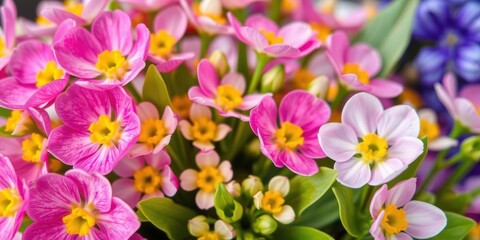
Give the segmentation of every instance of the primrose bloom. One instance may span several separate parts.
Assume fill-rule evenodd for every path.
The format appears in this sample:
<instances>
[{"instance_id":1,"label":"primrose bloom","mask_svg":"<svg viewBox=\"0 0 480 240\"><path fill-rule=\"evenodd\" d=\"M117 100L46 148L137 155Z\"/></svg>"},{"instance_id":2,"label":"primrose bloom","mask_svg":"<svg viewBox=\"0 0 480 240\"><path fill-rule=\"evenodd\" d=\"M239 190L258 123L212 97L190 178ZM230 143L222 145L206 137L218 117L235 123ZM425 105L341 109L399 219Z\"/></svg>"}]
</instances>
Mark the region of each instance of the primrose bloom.
<instances>
[{"instance_id":1,"label":"primrose bloom","mask_svg":"<svg viewBox=\"0 0 480 240\"><path fill-rule=\"evenodd\" d=\"M30 200L27 205L27 214L34 222L27 228L23 234L24 239L38 240L43 239L115 239L119 240L128 239L139 228L140 224L135 214L129 206L121 200L113 196L110 184L106 178L96 173L90 174L78 169L74 169L65 173L65 176L51 173L43 176L37 180L30 190Z\"/></svg>"},{"instance_id":2,"label":"primrose bloom","mask_svg":"<svg viewBox=\"0 0 480 240\"><path fill-rule=\"evenodd\" d=\"M321 127L318 136L320 145L327 156L336 162L333 168L339 172L337 180L344 185L354 188L359 188L366 184L379 185L387 182L397 176L423 152L423 143L418 138L420 126L420 121L414 109L406 105L395 106L384 110L379 99L367 93L358 93L349 99L345 105L341 117L342 123L328 123Z\"/></svg>"},{"instance_id":3,"label":"primrose bloom","mask_svg":"<svg viewBox=\"0 0 480 240\"><path fill-rule=\"evenodd\" d=\"M198 104L192 104L190 111L190 117L191 123L186 120L181 120L179 123L180 130L182 134L185 138L189 140L193 140L193 145L203 151L214 149L213 141L217 142L221 140L231 131L231 127L225 124L218 124L212 120L212 114L209 108Z\"/></svg>"},{"instance_id":4,"label":"primrose bloom","mask_svg":"<svg viewBox=\"0 0 480 240\"><path fill-rule=\"evenodd\" d=\"M290 187L289 181L287 177L281 176L276 176L271 179L268 185L268 191L262 193L261 191L254 195L254 203L257 209L262 209L267 212L273 215L276 220L284 224L292 223L295 218L295 213L292 207L286 204L285 203L285 196L289 193Z\"/></svg>"},{"instance_id":5,"label":"primrose bloom","mask_svg":"<svg viewBox=\"0 0 480 240\"><path fill-rule=\"evenodd\" d=\"M247 122L250 118L246 115L235 111L236 110L247 111L259 104L263 97L272 95L270 94L252 94L243 96L246 86L244 76L234 72L226 74L220 81L217 73L213 65L207 60L202 60L198 66L198 76L199 86L195 86L190 89L188 93L191 100L196 103L212 107L218 110L219 114L226 117L235 117Z\"/></svg>"},{"instance_id":6,"label":"primrose bloom","mask_svg":"<svg viewBox=\"0 0 480 240\"><path fill-rule=\"evenodd\" d=\"M480 98L479 94L480 90L480 84L471 84L463 88L457 97L457 81L455 77L452 73L447 73L443 79L443 87L440 83L435 84L435 90L439 99L453 118L474 133L480 133L480 116L479 112L480 106Z\"/></svg>"},{"instance_id":7,"label":"primrose bloom","mask_svg":"<svg viewBox=\"0 0 480 240\"><path fill-rule=\"evenodd\" d=\"M231 34L232 32L231 27L227 23L223 10L221 0L202 0L198 3L199 2L194 2L193 4L189 4L189 1L185 0L180 0L180 4L184 9L190 21L195 28L200 32L206 33L210 35L223 34Z\"/></svg>"},{"instance_id":8,"label":"primrose bloom","mask_svg":"<svg viewBox=\"0 0 480 240\"><path fill-rule=\"evenodd\" d=\"M199 190L196 195L195 199L197 206L201 209L208 209L214 206L214 195L216 188L219 183L226 183L232 179L233 173L230 162L226 160L220 163L220 156L213 150L208 151L202 151L197 154L195 158L196 163L200 170L188 169L182 172L180 176L180 184L182 188L187 191L192 191L198 188Z\"/></svg>"},{"instance_id":9,"label":"primrose bloom","mask_svg":"<svg viewBox=\"0 0 480 240\"><path fill-rule=\"evenodd\" d=\"M167 6L178 2L178 0L128 0L118 0L118 2L125 3L132 5L134 8L139 9L143 11L155 11L159 9L161 9Z\"/></svg>"},{"instance_id":10,"label":"primrose bloom","mask_svg":"<svg viewBox=\"0 0 480 240\"><path fill-rule=\"evenodd\" d=\"M25 109L31 107L45 107L53 103L58 94L62 92L68 82L68 75L58 64L55 59L53 52L48 44L35 40L29 40L19 44L13 53L9 65L13 76L0 80L0 88L9 90L0 92L0 106L12 109Z\"/></svg>"},{"instance_id":11,"label":"primrose bloom","mask_svg":"<svg viewBox=\"0 0 480 240\"><path fill-rule=\"evenodd\" d=\"M10 112L10 116L6 119L4 126L5 124L5 132L11 133L11 135L16 136L22 136L26 134L33 128L35 124L29 114L28 111L20 110L13 110Z\"/></svg>"},{"instance_id":12,"label":"primrose bloom","mask_svg":"<svg viewBox=\"0 0 480 240\"><path fill-rule=\"evenodd\" d=\"M109 2L108 0L69 0L62 4L55 4L49 3L48 7L44 7L40 13L40 17L37 19L37 23L41 25L50 25L53 23L59 25L65 20L70 19L74 20L78 25L86 25L91 23L94 18L104 11L106 7Z\"/></svg>"},{"instance_id":13,"label":"primrose bloom","mask_svg":"<svg viewBox=\"0 0 480 240\"><path fill-rule=\"evenodd\" d=\"M370 207L370 213L374 221L370 229L371 234L375 240L394 239L401 239L410 240L414 238L423 239L432 237L441 232L446 225L447 221L446 216L440 209L430 204L419 201L412 200L416 189L416 179L412 178L396 184L393 188L388 189L387 185L383 185L373 196Z\"/></svg>"},{"instance_id":14,"label":"primrose bloom","mask_svg":"<svg viewBox=\"0 0 480 240\"><path fill-rule=\"evenodd\" d=\"M134 105L132 100L122 88L117 88L106 91L97 91L83 88L77 85L72 85L67 91L58 97L55 106L56 112L61 120L64 124L52 130L49 137L48 146L49 152L67 165L72 165L76 168L80 168L90 172L97 172L103 174L110 173L119 160L125 156L136 141L140 132L140 123L135 111Z\"/></svg>"},{"instance_id":15,"label":"primrose bloom","mask_svg":"<svg viewBox=\"0 0 480 240\"><path fill-rule=\"evenodd\" d=\"M315 38L315 34L307 23L299 22L293 22L286 25L279 29L277 25L271 20L261 15L254 15L247 18L244 27L230 12L227 15L230 22L238 39L254 49L259 53L263 53L271 57L280 58L299 58L307 55L316 49L320 47L320 42Z\"/></svg>"},{"instance_id":16,"label":"primrose bloom","mask_svg":"<svg viewBox=\"0 0 480 240\"><path fill-rule=\"evenodd\" d=\"M90 88L95 89L103 90L125 85L136 77L145 66L145 60L147 56L149 46L150 32L143 23L136 26L136 41L134 44L131 32L131 21L128 15L121 11L117 10L112 12L103 12L93 21L90 32L81 27L74 27L68 31L57 41L53 45L54 52L59 64L70 74L79 78L77 84Z\"/></svg>"},{"instance_id":17,"label":"primrose bloom","mask_svg":"<svg viewBox=\"0 0 480 240\"><path fill-rule=\"evenodd\" d=\"M160 119L158 112L155 106L149 102L140 102L137 107L138 116L141 123L141 129L139 137L136 144L132 148L129 154L134 157L151 153L157 153L163 149L170 141L171 137L177 126L177 119L170 107L165 107L162 118Z\"/></svg>"},{"instance_id":18,"label":"primrose bloom","mask_svg":"<svg viewBox=\"0 0 480 240\"><path fill-rule=\"evenodd\" d=\"M187 26L187 18L183 10L178 6L172 6L161 11L154 19L154 32L150 37L149 60L156 64L157 69L161 72L169 72L175 69L186 60L195 57L193 52L174 53L175 46L185 33Z\"/></svg>"},{"instance_id":19,"label":"primrose bloom","mask_svg":"<svg viewBox=\"0 0 480 240\"><path fill-rule=\"evenodd\" d=\"M441 136L441 131L440 127L438 123L436 114L433 110L429 109L420 109L418 113L420 120L420 131L419 136L420 138L424 137L428 137L428 147L430 150L437 151L450 148L456 146L459 142L456 140L446 136Z\"/></svg>"},{"instance_id":20,"label":"primrose bloom","mask_svg":"<svg viewBox=\"0 0 480 240\"><path fill-rule=\"evenodd\" d=\"M262 153L272 161L276 167L281 167L285 166L294 172L301 175L312 175L318 172L318 167L314 159L325 157L325 154L320 146L316 137L319 128L329 120L330 116L330 109L326 102L315 97L306 91L297 90L289 93L282 99L277 113L277 108L275 102L272 97L265 97L259 105L251 111L250 118L250 125L252 130L260 139ZM278 124L277 115L280 119L280 127Z\"/></svg>"},{"instance_id":21,"label":"primrose bloom","mask_svg":"<svg viewBox=\"0 0 480 240\"><path fill-rule=\"evenodd\" d=\"M346 34L342 32L335 32L328 41L328 51L333 67L344 84L346 84L348 88L355 90L367 92L379 97L386 98L390 98L398 96L403 91L403 87L398 83L387 80L373 77L380 72L382 61L378 52L367 44L361 43L350 46Z\"/></svg>"},{"instance_id":22,"label":"primrose bloom","mask_svg":"<svg viewBox=\"0 0 480 240\"><path fill-rule=\"evenodd\" d=\"M228 240L232 240L235 236L235 231L231 225L221 220L218 220L215 222L213 231L210 230L210 226L208 222L206 216L200 215L193 218L188 221L188 229L190 234L198 239L207 239Z\"/></svg>"},{"instance_id":23,"label":"primrose bloom","mask_svg":"<svg viewBox=\"0 0 480 240\"><path fill-rule=\"evenodd\" d=\"M28 188L26 184L18 179L14 169L8 158L1 154L0 155L0 230L1 234L0 239L5 240L13 239L19 228L22 223L23 218L27 201L28 201Z\"/></svg>"},{"instance_id":24,"label":"primrose bloom","mask_svg":"<svg viewBox=\"0 0 480 240\"><path fill-rule=\"evenodd\" d=\"M15 31L15 27L16 23L17 13L16 7L13 0L4 0L3 4L0 8L0 12L2 23L2 28L0 31L0 70L4 69L4 67L8 64L10 60L10 56L15 46L15 38L16 40Z\"/></svg>"},{"instance_id":25,"label":"primrose bloom","mask_svg":"<svg viewBox=\"0 0 480 240\"><path fill-rule=\"evenodd\" d=\"M157 153L145 155L134 158L123 158L115 168L114 172L122 178L113 182L112 187L113 191L113 195L118 197L125 201L130 207L134 208L140 199L147 199L153 197L162 197L166 195L170 197L174 195L178 188L178 180L177 178L169 166L171 162L171 160L167 152L163 150Z\"/></svg>"}]
</instances>

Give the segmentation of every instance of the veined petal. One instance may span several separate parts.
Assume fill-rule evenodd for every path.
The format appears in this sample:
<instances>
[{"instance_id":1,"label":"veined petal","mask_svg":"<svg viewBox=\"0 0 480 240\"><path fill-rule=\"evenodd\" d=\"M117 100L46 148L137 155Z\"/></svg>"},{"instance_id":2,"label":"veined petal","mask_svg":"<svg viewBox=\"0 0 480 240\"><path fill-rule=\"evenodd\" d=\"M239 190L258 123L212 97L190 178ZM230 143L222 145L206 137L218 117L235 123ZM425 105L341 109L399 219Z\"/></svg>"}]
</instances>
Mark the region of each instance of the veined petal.
<instances>
[{"instance_id":1,"label":"veined petal","mask_svg":"<svg viewBox=\"0 0 480 240\"><path fill-rule=\"evenodd\" d=\"M396 184L395 186L388 190L388 196L386 201L386 205L393 204L398 207L402 207L410 201L412 200L416 190L416 178L411 178L406 180L405 180Z\"/></svg>"},{"instance_id":2,"label":"veined petal","mask_svg":"<svg viewBox=\"0 0 480 240\"><path fill-rule=\"evenodd\" d=\"M106 233L108 239L119 240L128 238L136 232L140 226L140 223L135 213L126 203L119 199L114 196L111 201L111 208L109 212L103 212L98 218L96 224L98 224L100 229L102 229L102 232Z\"/></svg>"},{"instance_id":3,"label":"veined petal","mask_svg":"<svg viewBox=\"0 0 480 240\"><path fill-rule=\"evenodd\" d=\"M435 236L443 230L447 224L447 220L444 212L438 208L430 204L418 201L411 201L405 205L403 209L405 210L407 218L408 224L406 231L408 234L415 238L427 238Z\"/></svg>"},{"instance_id":4,"label":"veined petal","mask_svg":"<svg viewBox=\"0 0 480 240\"><path fill-rule=\"evenodd\" d=\"M363 186L369 182L372 174L369 165L363 162L363 160L357 158L353 158L344 162L335 162L334 169L338 171L339 175L338 174L337 180L344 185L353 188L359 188Z\"/></svg>"},{"instance_id":5,"label":"veined petal","mask_svg":"<svg viewBox=\"0 0 480 240\"><path fill-rule=\"evenodd\" d=\"M397 176L406 169L408 165L404 164L401 160L395 158L391 158L385 160L381 162L376 162L375 165L372 170L371 178L369 182L370 185L375 186L386 183L387 182L391 180Z\"/></svg>"},{"instance_id":6,"label":"veined petal","mask_svg":"<svg viewBox=\"0 0 480 240\"><path fill-rule=\"evenodd\" d=\"M395 158L400 160L406 165L410 164L418 157L422 154L423 150L423 144L421 140L415 137L401 137L388 149L388 153L387 158ZM406 148L409 151L405 151Z\"/></svg>"},{"instance_id":7,"label":"veined petal","mask_svg":"<svg viewBox=\"0 0 480 240\"><path fill-rule=\"evenodd\" d=\"M307 157L301 153L296 152L292 151L281 151L277 156L279 160L278 161L282 162L286 167L297 174L305 176L310 176L318 172L318 166L315 160Z\"/></svg>"},{"instance_id":8,"label":"veined petal","mask_svg":"<svg viewBox=\"0 0 480 240\"><path fill-rule=\"evenodd\" d=\"M128 54L131 50L133 45L131 30L131 20L127 14L118 10L111 12L104 12L97 16L93 22L91 29L92 33L101 45L101 48L105 50L118 50L124 55Z\"/></svg>"},{"instance_id":9,"label":"veined petal","mask_svg":"<svg viewBox=\"0 0 480 240\"><path fill-rule=\"evenodd\" d=\"M348 51L346 58L346 62L351 63L355 63L359 65L362 70L367 71L370 77L375 76L380 70L382 65L382 61L379 53L375 49L364 43L360 43L352 46Z\"/></svg>"},{"instance_id":10,"label":"veined petal","mask_svg":"<svg viewBox=\"0 0 480 240\"><path fill-rule=\"evenodd\" d=\"M49 45L40 41L34 40L26 40L28 41L21 42L16 48L10 59L10 64L9 64L12 74L17 80L19 82L23 84L33 84L37 83L36 77L38 72L44 69L48 61L55 61L55 58L51 49Z\"/></svg>"},{"instance_id":11,"label":"veined petal","mask_svg":"<svg viewBox=\"0 0 480 240\"><path fill-rule=\"evenodd\" d=\"M232 72L227 74L222 78L221 83L221 85L231 85L241 92L242 93L244 93L246 85L245 83L245 79L243 75L239 73L235 72Z\"/></svg>"},{"instance_id":12,"label":"veined petal","mask_svg":"<svg viewBox=\"0 0 480 240\"><path fill-rule=\"evenodd\" d=\"M381 225L385 212L384 210L380 210L382 211L379 213L377 218L374 218L374 221L370 229L370 233L375 239L376 240L385 240L385 237L382 231Z\"/></svg>"},{"instance_id":13,"label":"veined petal","mask_svg":"<svg viewBox=\"0 0 480 240\"><path fill-rule=\"evenodd\" d=\"M82 17L89 22L96 17L103 11L105 10L105 8L109 2L108 0L88 0L84 1L84 9L82 13Z\"/></svg>"},{"instance_id":14,"label":"veined petal","mask_svg":"<svg viewBox=\"0 0 480 240\"><path fill-rule=\"evenodd\" d=\"M338 123L329 123L324 125L319 129L318 138L321 147L328 157L337 162L344 162L350 160L357 151L356 150L358 144L358 140L356 135L353 129L349 125Z\"/></svg>"},{"instance_id":15,"label":"veined petal","mask_svg":"<svg viewBox=\"0 0 480 240\"><path fill-rule=\"evenodd\" d=\"M160 30L164 30L171 34L178 42L183 36L187 28L188 20L186 15L180 6L174 5L169 7L162 10L161 12L157 14L154 20L154 28L155 32Z\"/></svg>"},{"instance_id":16,"label":"veined petal","mask_svg":"<svg viewBox=\"0 0 480 240\"><path fill-rule=\"evenodd\" d=\"M295 48L299 48L303 46L312 36L313 35L312 28L307 24L303 22L293 22L284 26L279 30L278 35L278 36L283 37L284 41L283 43L289 45L290 45Z\"/></svg>"},{"instance_id":17,"label":"veined petal","mask_svg":"<svg viewBox=\"0 0 480 240\"><path fill-rule=\"evenodd\" d=\"M389 196L387 195L389 194L387 185L383 185L380 189L377 190L373 196L371 201L369 210L370 210L371 217L375 219L380 216L379 215L383 209L383 207L385 204L385 202Z\"/></svg>"},{"instance_id":18,"label":"veined petal","mask_svg":"<svg viewBox=\"0 0 480 240\"><path fill-rule=\"evenodd\" d=\"M217 73L213 65L208 60L204 59L199 64L197 70L198 79L200 87L205 94L209 97L212 97L216 95L218 85L220 84Z\"/></svg>"},{"instance_id":19,"label":"veined petal","mask_svg":"<svg viewBox=\"0 0 480 240\"><path fill-rule=\"evenodd\" d=\"M252 130L256 135L260 131L262 135L269 136L277 129L277 108L275 102L272 97L268 96L269 97L264 97L258 106L251 110L250 115L250 125Z\"/></svg>"},{"instance_id":20,"label":"veined petal","mask_svg":"<svg viewBox=\"0 0 480 240\"><path fill-rule=\"evenodd\" d=\"M418 115L412 107L405 105L401 105L399 106L395 106L385 110L378 120L378 125L377 127L378 135L387 139L390 144L394 143L403 137L408 136L413 137L417 137L419 133L420 127L420 121Z\"/></svg>"},{"instance_id":21,"label":"veined petal","mask_svg":"<svg viewBox=\"0 0 480 240\"><path fill-rule=\"evenodd\" d=\"M263 52L266 47L269 46L268 43L267 39L257 30L253 28L247 27L240 27L239 32L244 40L246 41L245 43L250 46L254 48L256 51Z\"/></svg>"},{"instance_id":22,"label":"veined petal","mask_svg":"<svg viewBox=\"0 0 480 240\"><path fill-rule=\"evenodd\" d=\"M272 32L276 34L278 30L278 28L276 24L270 19L260 14L256 14L247 18L245 22L245 26L255 29L258 31L263 30Z\"/></svg>"},{"instance_id":23,"label":"veined petal","mask_svg":"<svg viewBox=\"0 0 480 240\"><path fill-rule=\"evenodd\" d=\"M80 132L72 129L67 126L63 125L56 128L51 132L48 140L48 144L47 148L50 153L63 162L68 165L72 165L86 157L93 155L99 147L99 145L91 141L88 133L84 132Z\"/></svg>"},{"instance_id":24,"label":"veined petal","mask_svg":"<svg viewBox=\"0 0 480 240\"><path fill-rule=\"evenodd\" d=\"M365 93L357 93L347 101L342 112L342 123L346 124L353 128L358 137L362 137L367 134L374 133L377 128L377 124L378 120L384 111L383 112L383 107L378 99L372 95ZM417 133L418 136L418 130Z\"/></svg>"},{"instance_id":25,"label":"veined petal","mask_svg":"<svg viewBox=\"0 0 480 240\"><path fill-rule=\"evenodd\" d=\"M134 187L134 180L132 179L121 178L112 183L112 191L114 196L119 198L126 202L131 208L134 208L137 204L140 199L141 195L141 192L137 191Z\"/></svg>"}]
</instances>

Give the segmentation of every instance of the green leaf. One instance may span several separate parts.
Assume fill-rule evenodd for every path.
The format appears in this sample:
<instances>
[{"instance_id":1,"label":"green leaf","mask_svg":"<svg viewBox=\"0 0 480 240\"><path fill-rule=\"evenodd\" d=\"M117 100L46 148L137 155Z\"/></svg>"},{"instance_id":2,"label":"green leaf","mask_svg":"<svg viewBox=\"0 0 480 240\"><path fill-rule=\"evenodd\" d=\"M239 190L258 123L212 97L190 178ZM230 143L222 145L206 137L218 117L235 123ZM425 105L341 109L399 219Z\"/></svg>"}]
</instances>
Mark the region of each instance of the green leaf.
<instances>
[{"instance_id":1,"label":"green leaf","mask_svg":"<svg viewBox=\"0 0 480 240\"><path fill-rule=\"evenodd\" d=\"M476 223L474 220L458 214L450 212L445 212L447 219L447 224L443 231L433 238L428 238L431 240L435 240L456 239L464 239L469 232L475 227Z\"/></svg>"},{"instance_id":2,"label":"green leaf","mask_svg":"<svg viewBox=\"0 0 480 240\"><path fill-rule=\"evenodd\" d=\"M161 116L166 106L171 106L171 103L167 87L164 80L161 75L152 63L148 68L145 78L145 82L142 90L143 100L148 101L154 104L157 108Z\"/></svg>"},{"instance_id":3,"label":"green leaf","mask_svg":"<svg viewBox=\"0 0 480 240\"><path fill-rule=\"evenodd\" d=\"M140 209L138 210L137 210L136 214L137 216L141 222L149 222L148 218L144 215L142 211Z\"/></svg>"},{"instance_id":4,"label":"green leaf","mask_svg":"<svg viewBox=\"0 0 480 240\"><path fill-rule=\"evenodd\" d=\"M434 194L427 192L421 192L416 198L415 196L415 200L416 200L429 203L431 204L435 204L436 200L436 196Z\"/></svg>"},{"instance_id":5,"label":"green leaf","mask_svg":"<svg viewBox=\"0 0 480 240\"><path fill-rule=\"evenodd\" d=\"M220 183L215 190L214 203L217 215L223 220L229 223L232 223L237 221L242 217L243 213L243 207L236 201L235 201L233 197L228 191L223 183Z\"/></svg>"},{"instance_id":6,"label":"green leaf","mask_svg":"<svg viewBox=\"0 0 480 240\"><path fill-rule=\"evenodd\" d=\"M419 0L403 0L401 1L394 1L367 24L363 30L354 38L354 42L362 42L367 43L378 50L383 60L382 70L379 76L382 77L387 77L391 72L409 44L412 28L415 10Z\"/></svg>"},{"instance_id":7,"label":"green leaf","mask_svg":"<svg viewBox=\"0 0 480 240\"><path fill-rule=\"evenodd\" d=\"M298 219L292 224L300 226L307 226L319 229L328 225L339 219L339 212L335 209L338 209L338 205L334 195L332 191L327 191L320 199L306 209Z\"/></svg>"},{"instance_id":8,"label":"green leaf","mask_svg":"<svg viewBox=\"0 0 480 240\"><path fill-rule=\"evenodd\" d=\"M425 158L428 152L428 139L425 137L421 139L423 143L423 152L415 161L410 164L406 170L394 179L388 183L389 188L393 187L396 184L401 181L406 180L410 178L415 177L418 170L418 169Z\"/></svg>"},{"instance_id":9,"label":"green leaf","mask_svg":"<svg viewBox=\"0 0 480 240\"><path fill-rule=\"evenodd\" d=\"M318 173L312 176L297 176L293 178L290 182L290 191L286 198L286 202L291 205L297 215L301 215L304 210L315 202L327 192L335 181L337 174L335 170L325 167L321 167Z\"/></svg>"},{"instance_id":10,"label":"green leaf","mask_svg":"<svg viewBox=\"0 0 480 240\"><path fill-rule=\"evenodd\" d=\"M11 110L6 109L4 108L0 108L0 116L4 118L6 118L10 117Z\"/></svg>"},{"instance_id":11,"label":"green leaf","mask_svg":"<svg viewBox=\"0 0 480 240\"><path fill-rule=\"evenodd\" d=\"M300 239L303 240L333 240L334 238L327 234L319 230L313 228L300 226L296 226L292 227L286 227L277 229L273 235L273 239L282 240Z\"/></svg>"},{"instance_id":12,"label":"green leaf","mask_svg":"<svg viewBox=\"0 0 480 240\"><path fill-rule=\"evenodd\" d=\"M472 196L469 194L458 194L452 191L449 191L438 196L436 203L436 205L445 211L449 211L454 212L459 214L463 214L471 204L472 200Z\"/></svg>"},{"instance_id":13,"label":"green leaf","mask_svg":"<svg viewBox=\"0 0 480 240\"><path fill-rule=\"evenodd\" d=\"M151 198L138 203L139 208L147 219L154 225L161 230L165 232L170 239L186 239L191 237L188 230L188 220L191 219L197 215L195 211L175 203L171 199L165 198Z\"/></svg>"},{"instance_id":14,"label":"green leaf","mask_svg":"<svg viewBox=\"0 0 480 240\"><path fill-rule=\"evenodd\" d=\"M354 194L353 190L338 183L336 183L332 188L338 203L339 209L340 219L344 227L348 233L352 236L359 238L366 234L369 229L369 221L359 214L360 208L355 204L354 200Z\"/></svg>"}]
</instances>

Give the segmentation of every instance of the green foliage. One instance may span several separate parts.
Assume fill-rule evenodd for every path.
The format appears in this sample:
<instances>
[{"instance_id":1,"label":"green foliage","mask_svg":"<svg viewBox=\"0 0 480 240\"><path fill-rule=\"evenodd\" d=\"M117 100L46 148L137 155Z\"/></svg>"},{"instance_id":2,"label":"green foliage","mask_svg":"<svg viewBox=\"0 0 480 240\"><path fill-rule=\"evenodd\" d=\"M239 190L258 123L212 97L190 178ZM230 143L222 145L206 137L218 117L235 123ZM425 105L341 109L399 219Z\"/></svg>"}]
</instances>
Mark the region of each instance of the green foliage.
<instances>
[{"instance_id":1,"label":"green foliage","mask_svg":"<svg viewBox=\"0 0 480 240\"><path fill-rule=\"evenodd\" d=\"M354 193L352 189L344 186L336 182L332 189L336 197L339 208L340 219L344 227L348 233L352 236L359 238L365 235L368 233L369 227L370 222L360 215L360 207L357 205L355 203Z\"/></svg>"},{"instance_id":2,"label":"green foliage","mask_svg":"<svg viewBox=\"0 0 480 240\"><path fill-rule=\"evenodd\" d=\"M148 101L154 104L161 115L163 112L166 106L171 106L171 102L167 88L167 87L163 78L154 65L150 65L145 76L145 80L144 85L142 90L143 100Z\"/></svg>"},{"instance_id":3,"label":"green foliage","mask_svg":"<svg viewBox=\"0 0 480 240\"><path fill-rule=\"evenodd\" d=\"M243 208L238 202L234 200L233 196L228 192L224 184L220 183L217 187L215 193L214 200L214 204L217 215L223 220L229 223L237 222L242 217L243 213Z\"/></svg>"},{"instance_id":4,"label":"green foliage","mask_svg":"<svg viewBox=\"0 0 480 240\"><path fill-rule=\"evenodd\" d=\"M296 226L292 227L288 227L280 228L273 234L273 239L284 240L298 239L305 240L333 240L334 238L323 232L319 230L313 228L307 227Z\"/></svg>"}]
</instances>

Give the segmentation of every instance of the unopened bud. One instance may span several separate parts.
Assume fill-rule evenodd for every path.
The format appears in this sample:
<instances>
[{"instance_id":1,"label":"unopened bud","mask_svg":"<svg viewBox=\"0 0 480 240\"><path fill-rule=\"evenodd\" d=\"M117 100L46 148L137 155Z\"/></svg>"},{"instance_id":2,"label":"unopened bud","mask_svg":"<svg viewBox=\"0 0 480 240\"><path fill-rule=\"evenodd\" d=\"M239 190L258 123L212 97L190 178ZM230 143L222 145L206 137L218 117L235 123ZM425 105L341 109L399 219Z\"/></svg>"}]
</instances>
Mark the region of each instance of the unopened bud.
<instances>
[{"instance_id":1,"label":"unopened bud","mask_svg":"<svg viewBox=\"0 0 480 240\"><path fill-rule=\"evenodd\" d=\"M253 225L253 230L257 233L259 233L263 235L269 235L276 231L278 225L276 220L271 217L272 216L266 215L262 215L256 219Z\"/></svg>"},{"instance_id":2,"label":"unopened bud","mask_svg":"<svg viewBox=\"0 0 480 240\"><path fill-rule=\"evenodd\" d=\"M228 192L234 197L239 197L241 193L241 187L239 183L235 181L228 182L225 186Z\"/></svg>"},{"instance_id":3,"label":"unopened bud","mask_svg":"<svg viewBox=\"0 0 480 240\"><path fill-rule=\"evenodd\" d=\"M261 92L268 92L275 93L281 90L284 84L285 78L285 72L284 67L283 65L279 65L272 68L265 73L262 78L261 83Z\"/></svg>"},{"instance_id":4,"label":"unopened bud","mask_svg":"<svg viewBox=\"0 0 480 240\"><path fill-rule=\"evenodd\" d=\"M463 156L470 159L474 161L480 161L480 136L472 136L463 141L460 148L461 148L461 152Z\"/></svg>"},{"instance_id":5,"label":"unopened bud","mask_svg":"<svg viewBox=\"0 0 480 240\"><path fill-rule=\"evenodd\" d=\"M263 184L260 178L256 176L250 175L249 177L242 181L242 189L247 196L253 196L257 193L263 190Z\"/></svg>"},{"instance_id":6,"label":"unopened bud","mask_svg":"<svg viewBox=\"0 0 480 240\"><path fill-rule=\"evenodd\" d=\"M210 55L209 59L210 63L214 66L216 71L219 76L223 76L230 71L230 67L226 56L222 51L216 50Z\"/></svg>"},{"instance_id":7,"label":"unopened bud","mask_svg":"<svg viewBox=\"0 0 480 240\"><path fill-rule=\"evenodd\" d=\"M310 84L308 85L307 90L309 92L315 96L323 99L325 98L329 87L329 79L325 76L319 76L312 80Z\"/></svg>"}]
</instances>

